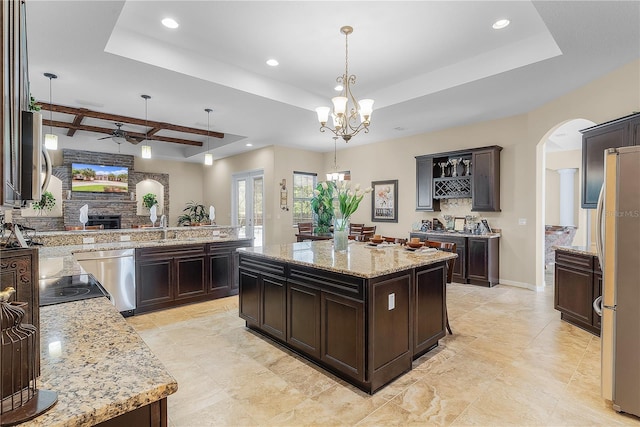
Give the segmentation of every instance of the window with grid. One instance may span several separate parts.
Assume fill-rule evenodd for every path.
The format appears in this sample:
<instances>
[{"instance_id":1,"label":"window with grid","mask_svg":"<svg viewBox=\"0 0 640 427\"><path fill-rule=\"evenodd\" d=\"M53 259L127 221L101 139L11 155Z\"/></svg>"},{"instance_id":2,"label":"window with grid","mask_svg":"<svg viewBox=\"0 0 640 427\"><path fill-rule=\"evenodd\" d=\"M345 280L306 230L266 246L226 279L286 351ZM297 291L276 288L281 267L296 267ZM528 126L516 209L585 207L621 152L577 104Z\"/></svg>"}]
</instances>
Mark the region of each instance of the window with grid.
<instances>
[{"instance_id":1,"label":"window with grid","mask_svg":"<svg viewBox=\"0 0 640 427\"><path fill-rule=\"evenodd\" d=\"M317 180L317 173L298 172L294 171L293 178L293 221L294 225L303 222L314 222L314 216L311 207L311 200L314 196L313 191L315 188Z\"/></svg>"}]
</instances>

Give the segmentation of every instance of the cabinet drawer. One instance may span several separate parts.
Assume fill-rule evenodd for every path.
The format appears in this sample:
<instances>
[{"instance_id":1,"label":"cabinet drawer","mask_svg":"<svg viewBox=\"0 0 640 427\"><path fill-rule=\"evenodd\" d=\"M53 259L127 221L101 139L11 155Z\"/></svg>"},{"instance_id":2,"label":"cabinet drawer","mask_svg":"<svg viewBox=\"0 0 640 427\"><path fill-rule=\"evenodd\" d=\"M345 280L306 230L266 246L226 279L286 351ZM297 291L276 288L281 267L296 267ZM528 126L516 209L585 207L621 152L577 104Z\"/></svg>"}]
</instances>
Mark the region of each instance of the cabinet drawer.
<instances>
[{"instance_id":1,"label":"cabinet drawer","mask_svg":"<svg viewBox=\"0 0 640 427\"><path fill-rule=\"evenodd\" d=\"M571 267L584 270L593 271L594 264L593 261L593 256L589 255L583 255L556 251L556 259L555 257L556 264L566 265Z\"/></svg>"},{"instance_id":2,"label":"cabinet drawer","mask_svg":"<svg viewBox=\"0 0 640 427\"><path fill-rule=\"evenodd\" d=\"M253 257L243 253L240 253L240 268L244 269L248 269L265 274L270 274L282 277L286 277L285 264L269 260L265 258Z\"/></svg>"},{"instance_id":3,"label":"cabinet drawer","mask_svg":"<svg viewBox=\"0 0 640 427\"><path fill-rule=\"evenodd\" d=\"M198 245L185 245L164 247L140 248L136 249L136 257L140 259L161 258L165 259L177 257L200 255L204 255L206 251L205 245L202 244Z\"/></svg>"}]
</instances>

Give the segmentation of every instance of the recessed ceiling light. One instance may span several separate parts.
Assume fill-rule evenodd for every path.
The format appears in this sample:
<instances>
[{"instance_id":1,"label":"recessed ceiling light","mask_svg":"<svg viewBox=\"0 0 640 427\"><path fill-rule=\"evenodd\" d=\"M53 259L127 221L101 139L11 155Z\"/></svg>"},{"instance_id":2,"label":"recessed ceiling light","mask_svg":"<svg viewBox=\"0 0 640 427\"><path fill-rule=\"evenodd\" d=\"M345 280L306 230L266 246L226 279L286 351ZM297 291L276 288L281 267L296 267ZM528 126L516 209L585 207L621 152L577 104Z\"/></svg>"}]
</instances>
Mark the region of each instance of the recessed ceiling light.
<instances>
[{"instance_id":1,"label":"recessed ceiling light","mask_svg":"<svg viewBox=\"0 0 640 427\"><path fill-rule=\"evenodd\" d=\"M506 27L510 24L510 21L507 19L499 19L494 23L492 27L495 29L502 29Z\"/></svg>"},{"instance_id":2,"label":"recessed ceiling light","mask_svg":"<svg viewBox=\"0 0 640 427\"><path fill-rule=\"evenodd\" d=\"M247 143L246 145L247 147L251 147L254 145L251 143Z\"/></svg>"},{"instance_id":3,"label":"recessed ceiling light","mask_svg":"<svg viewBox=\"0 0 640 427\"><path fill-rule=\"evenodd\" d=\"M336 85L334 88L335 91L342 91L344 89L342 85Z\"/></svg>"},{"instance_id":4,"label":"recessed ceiling light","mask_svg":"<svg viewBox=\"0 0 640 427\"><path fill-rule=\"evenodd\" d=\"M275 59L270 59L266 61L266 64L270 66L274 67L279 65L279 62Z\"/></svg>"},{"instance_id":5,"label":"recessed ceiling light","mask_svg":"<svg viewBox=\"0 0 640 427\"><path fill-rule=\"evenodd\" d=\"M174 29L179 27L179 24L172 18L167 18L169 17L162 19L162 21L161 21L164 26L171 29Z\"/></svg>"}]
</instances>

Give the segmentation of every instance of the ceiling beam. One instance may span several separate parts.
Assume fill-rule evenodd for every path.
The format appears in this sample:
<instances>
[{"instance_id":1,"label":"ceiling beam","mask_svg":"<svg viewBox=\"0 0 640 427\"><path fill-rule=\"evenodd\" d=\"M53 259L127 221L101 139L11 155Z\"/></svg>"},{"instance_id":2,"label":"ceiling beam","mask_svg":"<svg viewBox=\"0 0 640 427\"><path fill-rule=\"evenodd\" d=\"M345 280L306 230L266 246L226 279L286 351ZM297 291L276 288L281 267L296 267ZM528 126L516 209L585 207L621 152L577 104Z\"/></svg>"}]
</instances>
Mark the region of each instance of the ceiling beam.
<instances>
[{"instance_id":1,"label":"ceiling beam","mask_svg":"<svg viewBox=\"0 0 640 427\"><path fill-rule=\"evenodd\" d=\"M36 102L41 106L41 109L66 114L74 115L75 117L72 123L60 122L55 123L65 124L65 126L55 126L70 129L68 136L73 136L76 130L85 130L80 123L85 117L129 124L144 126L151 126L152 130L147 134L155 134L163 130L206 136L208 135L217 138L224 138L224 133L218 132L161 122L95 111L84 108L78 108L46 103L43 101ZM177 138L154 136L154 140L166 140L166 142L176 142L169 140L189 141ZM113 129L109 129L107 134L111 134ZM192 143L187 145L197 145ZM199 146L203 145L200 141Z\"/></svg>"},{"instance_id":2,"label":"ceiling beam","mask_svg":"<svg viewBox=\"0 0 640 427\"><path fill-rule=\"evenodd\" d=\"M69 129L69 130L74 132L78 130L105 134L110 135L114 132L114 128L105 128L96 126L84 125L81 124L77 125L70 123L59 121L52 121L47 119L43 119L43 126L50 126ZM127 136L128 136L143 140L160 141L202 147L203 143L200 141L195 141L178 138L154 135L153 137L148 137L145 134L136 132L126 132Z\"/></svg>"}]
</instances>

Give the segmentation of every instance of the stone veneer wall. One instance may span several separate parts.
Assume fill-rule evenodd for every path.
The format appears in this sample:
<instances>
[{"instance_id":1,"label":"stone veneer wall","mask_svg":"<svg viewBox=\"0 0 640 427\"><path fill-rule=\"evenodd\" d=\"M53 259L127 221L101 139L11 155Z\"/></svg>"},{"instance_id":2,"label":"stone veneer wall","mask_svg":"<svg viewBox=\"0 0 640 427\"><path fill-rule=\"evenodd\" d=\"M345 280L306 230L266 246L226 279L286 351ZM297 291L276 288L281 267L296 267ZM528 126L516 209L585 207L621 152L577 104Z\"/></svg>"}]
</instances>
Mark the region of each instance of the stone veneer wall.
<instances>
[{"instance_id":1,"label":"stone veneer wall","mask_svg":"<svg viewBox=\"0 0 640 427\"><path fill-rule=\"evenodd\" d=\"M79 210L86 203L89 208L89 215L121 215L121 228L125 229L132 228L136 225L149 224L149 219L147 215L137 215L137 202L135 196L136 185L140 182L148 179L158 181L164 187L164 196L163 211L165 215L169 216L170 195L169 190L169 175L162 173L138 172L134 171L134 157L129 155L102 153L64 149L63 154L63 165L52 167L52 174L61 180L63 200L57 201L62 203L63 217L22 217L20 209L12 210L12 222L34 228L38 231L47 231L64 230L65 225L74 226L81 225L79 218ZM71 163L80 163L110 165L127 167L129 171L128 186L130 190L126 193L90 193L72 192L69 200L67 195L71 190Z\"/></svg>"}]
</instances>

